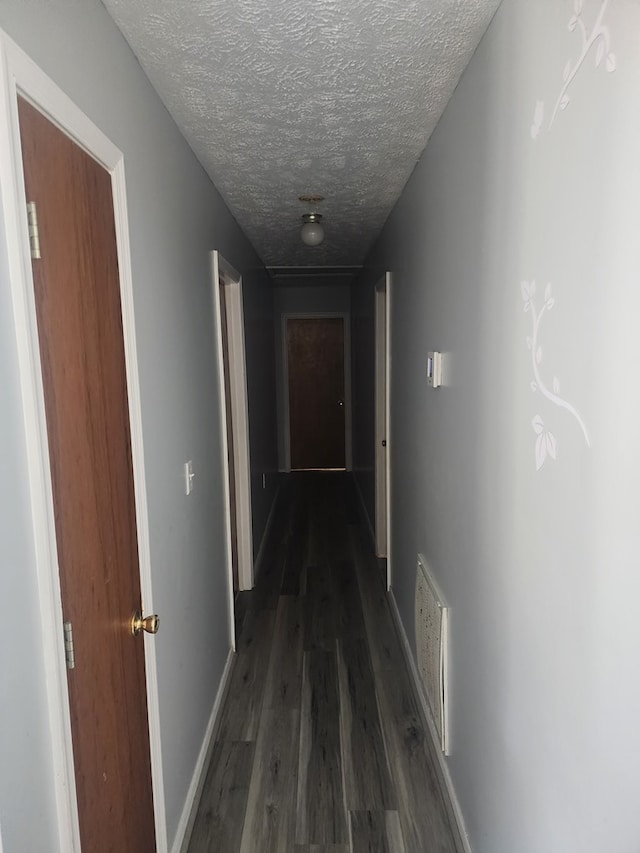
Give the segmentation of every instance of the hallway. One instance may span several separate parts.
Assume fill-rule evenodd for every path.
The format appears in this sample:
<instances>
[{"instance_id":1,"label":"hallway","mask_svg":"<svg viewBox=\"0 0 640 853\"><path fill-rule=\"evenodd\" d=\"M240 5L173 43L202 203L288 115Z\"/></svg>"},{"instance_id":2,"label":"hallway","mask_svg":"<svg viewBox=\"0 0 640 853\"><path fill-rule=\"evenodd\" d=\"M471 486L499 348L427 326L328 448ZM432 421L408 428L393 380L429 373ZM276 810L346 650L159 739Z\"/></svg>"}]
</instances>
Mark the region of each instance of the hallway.
<instances>
[{"instance_id":1,"label":"hallway","mask_svg":"<svg viewBox=\"0 0 640 853\"><path fill-rule=\"evenodd\" d=\"M380 562L372 554L367 530L362 524L351 479L347 474L291 474L283 485L262 572L253 591L241 594L237 606L238 653L189 847L189 853L346 852L453 853L462 850L439 787L437 762L419 713L387 601Z\"/></svg>"}]
</instances>

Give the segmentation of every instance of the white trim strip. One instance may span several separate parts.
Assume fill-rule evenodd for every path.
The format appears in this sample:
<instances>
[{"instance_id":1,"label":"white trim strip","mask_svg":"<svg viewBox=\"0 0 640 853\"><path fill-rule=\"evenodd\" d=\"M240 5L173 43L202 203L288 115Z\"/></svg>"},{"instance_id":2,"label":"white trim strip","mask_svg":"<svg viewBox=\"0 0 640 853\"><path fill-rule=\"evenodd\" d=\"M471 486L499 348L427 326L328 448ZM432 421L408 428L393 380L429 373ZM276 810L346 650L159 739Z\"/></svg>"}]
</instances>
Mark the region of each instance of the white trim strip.
<instances>
[{"instance_id":1,"label":"white trim strip","mask_svg":"<svg viewBox=\"0 0 640 853\"><path fill-rule=\"evenodd\" d=\"M229 685L236 659L236 654L230 649L227 658L201 747L178 825L174 842L171 848L171 853L187 853L191 835L197 814L197 810L204 785L222 709Z\"/></svg>"},{"instance_id":2,"label":"white trim strip","mask_svg":"<svg viewBox=\"0 0 640 853\"><path fill-rule=\"evenodd\" d=\"M420 679L414 658L397 605L393 591L389 589L388 596L391 611L409 670L413 684L413 691L420 705L423 717L426 721L428 730L440 767L453 814L464 849L465 853L472 853L465 825L462 810L451 777L447 761L441 750L440 739L421 685Z\"/></svg>"},{"instance_id":3,"label":"white trim strip","mask_svg":"<svg viewBox=\"0 0 640 853\"><path fill-rule=\"evenodd\" d=\"M389 592L392 588L392 503L393 499L392 484L392 468L393 438L391 422L392 390L392 321L392 286L393 274L388 270L385 277L386 303L386 437L387 444L386 463L386 512L387 588Z\"/></svg>"},{"instance_id":4,"label":"white trim strip","mask_svg":"<svg viewBox=\"0 0 640 853\"><path fill-rule=\"evenodd\" d=\"M250 590L253 586L253 545L251 491L251 480L246 359L242 277L219 255L219 268L224 283L229 357L231 421L234 437L234 462L238 560L239 590Z\"/></svg>"},{"instance_id":5,"label":"white trim strip","mask_svg":"<svg viewBox=\"0 0 640 853\"><path fill-rule=\"evenodd\" d=\"M211 251L212 284L212 291L214 315L214 330L216 353L218 364L218 383L220 410L220 423L223 482L225 540L225 547L227 570L228 629L231 650L236 651L234 590L233 584L232 545L232 536L230 506L230 498L227 427L227 406L225 390L224 363L223 346L221 328L221 308L219 288L220 268L220 256L218 251Z\"/></svg>"}]
</instances>

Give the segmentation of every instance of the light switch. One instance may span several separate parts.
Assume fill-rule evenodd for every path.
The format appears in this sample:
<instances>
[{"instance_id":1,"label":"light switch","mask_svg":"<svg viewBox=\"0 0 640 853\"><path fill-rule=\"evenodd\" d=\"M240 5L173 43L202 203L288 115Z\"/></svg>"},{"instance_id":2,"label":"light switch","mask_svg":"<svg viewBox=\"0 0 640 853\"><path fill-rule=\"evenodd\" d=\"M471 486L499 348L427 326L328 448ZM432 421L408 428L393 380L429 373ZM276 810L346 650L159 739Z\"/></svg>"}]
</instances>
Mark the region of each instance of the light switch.
<instances>
[{"instance_id":1,"label":"light switch","mask_svg":"<svg viewBox=\"0 0 640 853\"><path fill-rule=\"evenodd\" d=\"M184 469L185 475L185 494L190 495L193 490L193 483L195 476L193 468L193 462L194 461L190 460L185 463Z\"/></svg>"}]
</instances>

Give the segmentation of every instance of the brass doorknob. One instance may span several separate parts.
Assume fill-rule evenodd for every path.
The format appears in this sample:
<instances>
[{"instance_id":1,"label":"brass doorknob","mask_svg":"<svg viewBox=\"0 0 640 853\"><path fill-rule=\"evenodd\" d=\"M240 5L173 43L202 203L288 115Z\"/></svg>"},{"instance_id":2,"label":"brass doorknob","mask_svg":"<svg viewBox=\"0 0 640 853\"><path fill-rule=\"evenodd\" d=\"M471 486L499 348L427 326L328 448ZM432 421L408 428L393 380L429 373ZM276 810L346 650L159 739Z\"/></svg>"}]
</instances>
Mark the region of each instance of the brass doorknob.
<instances>
[{"instance_id":1,"label":"brass doorknob","mask_svg":"<svg viewBox=\"0 0 640 853\"><path fill-rule=\"evenodd\" d=\"M141 611L135 611L131 620L131 632L133 636L136 636L143 630L148 633L153 634L157 633L159 626L159 616L154 614L143 618Z\"/></svg>"}]
</instances>

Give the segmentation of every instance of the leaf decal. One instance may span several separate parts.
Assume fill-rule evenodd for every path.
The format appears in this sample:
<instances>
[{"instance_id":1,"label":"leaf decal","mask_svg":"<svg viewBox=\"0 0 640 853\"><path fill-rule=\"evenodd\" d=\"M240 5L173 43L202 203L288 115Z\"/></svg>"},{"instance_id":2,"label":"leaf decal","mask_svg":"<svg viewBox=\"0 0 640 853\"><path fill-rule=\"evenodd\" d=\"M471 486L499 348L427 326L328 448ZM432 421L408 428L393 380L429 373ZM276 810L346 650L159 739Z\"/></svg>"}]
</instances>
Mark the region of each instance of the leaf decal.
<instances>
[{"instance_id":1,"label":"leaf decal","mask_svg":"<svg viewBox=\"0 0 640 853\"><path fill-rule=\"evenodd\" d=\"M536 470L540 470L545 462L547 451L546 437L544 433L542 433L537 437L535 448Z\"/></svg>"},{"instance_id":2,"label":"leaf decal","mask_svg":"<svg viewBox=\"0 0 640 853\"><path fill-rule=\"evenodd\" d=\"M540 132L544 118L544 101L536 100L536 105L533 122L530 128L531 137L535 140L538 136Z\"/></svg>"},{"instance_id":3,"label":"leaf decal","mask_svg":"<svg viewBox=\"0 0 640 853\"><path fill-rule=\"evenodd\" d=\"M546 449L550 457L555 460L556 458L556 441L554 436L551 432L547 432L545 436L546 440Z\"/></svg>"},{"instance_id":4,"label":"leaf decal","mask_svg":"<svg viewBox=\"0 0 640 853\"><path fill-rule=\"evenodd\" d=\"M597 68L603 64L609 73L616 69L616 56L610 49L610 33L608 28L603 22L610 0L600 0L600 13L594 16L589 24L582 17L584 5L584 0L573 0L573 14L568 18L567 27L570 33L577 33L581 43L579 51L574 58L569 58L562 71L562 84L556 100L548 127L550 132L559 113L565 110L570 102L569 91L576 76L590 53L593 57ZM532 134L535 139L534 130L532 125ZM594 7L597 0L592 0Z\"/></svg>"},{"instance_id":5,"label":"leaf decal","mask_svg":"<svg viewBox=\"0 0 640 853\"><path fill-rule=\"evenodd\" d=\"M552 308L554 304L550 281L546 285L544 291L544 302L539 309L534 296L536 285L533 279L530 283L521 282L521 293L526 300L524 309L531 314L532 333L525 338L527 348L531 354L530 358L532 373L529 382L532 393L538 393L553 405L571 413L581 428L588 448L591 444L587 428L579 413L571 403L560 396L560 383L557 375L553 375L549 387L546 382L542 370L539 366L543 359L543 350L539 342L539 331L546 309ZM531 426L536 436L535 445L536 470L540 470L548 457L555 460L557 456L557 442L554 434L546 428L542 417L537 413L531 421Z\"/></svg>"}]
</instances>

